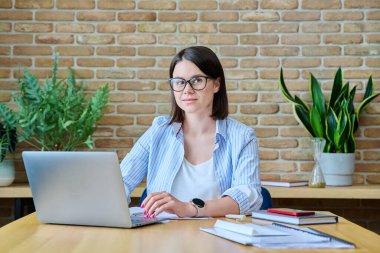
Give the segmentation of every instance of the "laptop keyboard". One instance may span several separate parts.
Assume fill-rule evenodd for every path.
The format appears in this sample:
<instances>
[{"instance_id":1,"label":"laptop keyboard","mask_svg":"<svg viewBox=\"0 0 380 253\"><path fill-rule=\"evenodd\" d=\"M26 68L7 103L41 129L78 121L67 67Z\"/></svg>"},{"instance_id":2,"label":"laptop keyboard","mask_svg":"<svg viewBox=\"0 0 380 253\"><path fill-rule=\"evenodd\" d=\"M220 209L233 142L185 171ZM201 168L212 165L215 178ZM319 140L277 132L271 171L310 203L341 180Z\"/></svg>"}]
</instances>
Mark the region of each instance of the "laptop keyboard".
<instances>
[{"instance_id":1,"label":"laptop keyboard","mask_svg":"<svg viewBox=\"0 0 380 253\"><path fill-rule=\"evenodd\" d=\"M144 216L131 216L131 220L132 224L133 227L146 225L154 223L157 223L159 220L155 218L147 218Z\"/></svg>"}]
</instances>

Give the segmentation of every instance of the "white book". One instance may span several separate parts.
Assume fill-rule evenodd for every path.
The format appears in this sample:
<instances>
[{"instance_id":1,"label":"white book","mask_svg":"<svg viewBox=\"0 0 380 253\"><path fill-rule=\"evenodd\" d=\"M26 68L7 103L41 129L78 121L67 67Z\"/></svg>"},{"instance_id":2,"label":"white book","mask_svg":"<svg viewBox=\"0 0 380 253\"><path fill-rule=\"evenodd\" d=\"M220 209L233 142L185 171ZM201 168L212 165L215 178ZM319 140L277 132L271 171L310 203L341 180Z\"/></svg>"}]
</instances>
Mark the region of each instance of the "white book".
<instances>
[{"instance_id":1,"label":"white book","mask_svg":"<svg viewBox=\"0 0 380 253\"><path fill-rule=\"evenodd\" d=\"M261 183L262 186L270 186L287 187L293 187L302 186L306 186L308 185L308 181L300 180L290 180L274 181L270 181L262 180Z\"/></svg>"}]
</instances>

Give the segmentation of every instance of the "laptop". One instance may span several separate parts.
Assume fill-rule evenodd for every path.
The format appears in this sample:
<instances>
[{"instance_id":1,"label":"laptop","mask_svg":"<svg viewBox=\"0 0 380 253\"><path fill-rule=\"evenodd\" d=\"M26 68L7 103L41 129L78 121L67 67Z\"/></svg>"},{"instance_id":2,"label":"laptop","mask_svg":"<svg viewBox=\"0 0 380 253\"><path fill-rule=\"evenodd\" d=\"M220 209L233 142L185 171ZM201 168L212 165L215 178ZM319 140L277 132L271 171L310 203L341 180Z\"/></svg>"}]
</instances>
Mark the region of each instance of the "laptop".
<instances>
[{"instance_id":1,"label":"laptop","mask_svg":"<svg viewBox=\"0 0 380 253\"><path fill-rule=\"evenodd\" d=\"M147 218L142 215L130 215L129 207L120 169L118 158L115 152L58 152L24 151L22 154L37 214L39 221L45 223L111 227L130 228L159 222L158 218Z\"/></svg>"}]
</instances>

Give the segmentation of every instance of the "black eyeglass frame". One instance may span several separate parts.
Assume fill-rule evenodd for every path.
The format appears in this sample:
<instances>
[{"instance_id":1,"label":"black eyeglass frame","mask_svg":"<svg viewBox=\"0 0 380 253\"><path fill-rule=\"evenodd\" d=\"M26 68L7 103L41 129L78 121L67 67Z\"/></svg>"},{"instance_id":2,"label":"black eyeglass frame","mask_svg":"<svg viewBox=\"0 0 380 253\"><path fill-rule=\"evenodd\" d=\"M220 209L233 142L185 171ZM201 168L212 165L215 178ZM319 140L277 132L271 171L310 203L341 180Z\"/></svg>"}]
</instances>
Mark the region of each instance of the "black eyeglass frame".
<instances>
[{"instance_id":1,"label":"black eyeglass frame","mask_svg":"<svg viewBox=\"0 0 380 253\"><path fill-rule=\"evenodd\" d=\"M196 91L200 91L205 89L208 81L208 79L212 79L212 77L200 75L196 75L198 76L194 76L188 80L182 78L176 77L178 78L172 78L168 79L169 81L169 85L172 91L178 92L182 92L186 87L188 83L192 89ZM194 79L195 78L199 78L197 77L201 77L206 79L204 87L201 89L195 89L191 83L190 81ZM185 84L182 90L174 90L172 84L172 80L176 80L174 79L180 79L185 81Z\"/></svg>"}]
</instances>

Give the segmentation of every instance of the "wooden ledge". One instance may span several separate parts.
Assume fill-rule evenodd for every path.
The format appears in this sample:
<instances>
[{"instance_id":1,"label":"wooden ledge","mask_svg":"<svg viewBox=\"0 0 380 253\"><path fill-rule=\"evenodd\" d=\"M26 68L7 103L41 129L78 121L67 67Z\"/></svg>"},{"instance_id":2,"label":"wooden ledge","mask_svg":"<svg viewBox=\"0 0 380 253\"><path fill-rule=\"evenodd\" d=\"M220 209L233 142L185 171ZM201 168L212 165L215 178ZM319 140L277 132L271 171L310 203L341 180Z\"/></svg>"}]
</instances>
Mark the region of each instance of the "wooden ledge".
<instances>
[{"instance_id":1,"label":"wooden ledge","mask_svg":"<svg viewBox=\"0 0 380 253\"><path fill-rule=\"evenodd\" d=\"M269 190L271 194L272 198L300 198L323 199L380 199L380 185L353 185L355 186L337 187L316 188L302 187L282 187L264 186ZM32 196L30 188L28 184L24 183L25 184L14 184L10 186L4 187L0 187L0 198L31 198ZM145 182L141 184L132 192L131 197L140 197L142 193L145 188Z\"/></svg>"}]
</instances>

